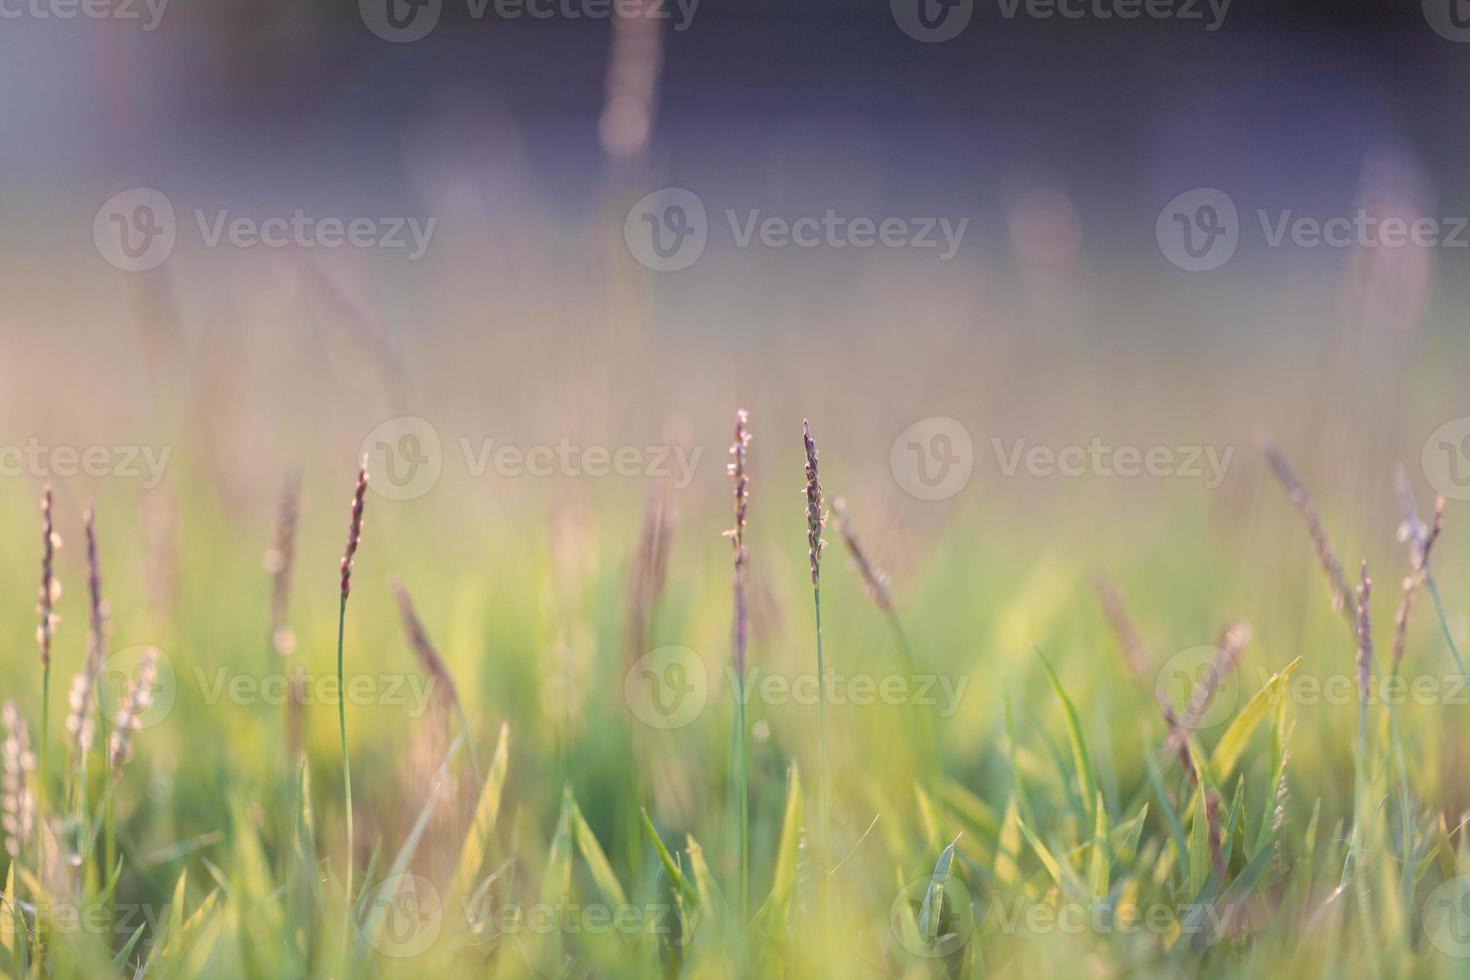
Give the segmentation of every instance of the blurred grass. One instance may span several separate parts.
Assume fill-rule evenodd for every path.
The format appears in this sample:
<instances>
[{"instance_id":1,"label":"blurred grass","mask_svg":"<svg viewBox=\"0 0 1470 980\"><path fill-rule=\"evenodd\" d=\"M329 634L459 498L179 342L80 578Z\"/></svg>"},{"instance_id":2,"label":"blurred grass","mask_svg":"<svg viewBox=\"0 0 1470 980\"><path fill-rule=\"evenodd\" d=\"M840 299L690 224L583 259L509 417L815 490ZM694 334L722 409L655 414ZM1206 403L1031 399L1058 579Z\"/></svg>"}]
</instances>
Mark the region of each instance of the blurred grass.
<instances>
[{"instance_id":1,"label":"blurred grass","mask_svg":"<svg viewBox=\"0 0 1470 980\"><path fill-rule=\"evenodd\" d=\"M391 573L405 580L462 693L482 760L502 722L513 735L494 853L510 861L490 893L512 901L559 859L556 826L565 786L608 865L573 860L569 888L593 900L613 878L638 902L668 901L670 883L642 833L640 807L676 851L692 833L729 897L734 870L729 816L728 553L716 504L681 498L669 584L648 638L650 648L673 642L696 650L710 678L710 703L692 726L669 733L646 729L622 698L627 575L638 486L558 497L500 520L470 522L454 514L447 486L408 504L371 497L348 617L348 677L415 673L384 584ZM1152 803L1132 849L1159 862L1171 836L1143 764L1165 732L1151 693L1132 680L1087 584L1103 549L1081 537L1037 550L1026 527L997 525L973 505L959 508L933 537L912 543L894 594L920 670L967 682L958 713L936 721L947 788L934 797L915 788L921 765L904 707L831 705L834 856L852 853L837 875L840 924L827 934L812 907L819 876L803 839L793 902L775 935L750 941L784 973L896 969L888 910L901 884L928 873L943 846L961 833L954 868L982 913L993 896L1047 899L1037 852L1015 853L1022 877L1000 880L995 863L1014 786L999 696L1007 690L1016 708L1016 757L1034 808L1036 842L1086 876L1091 804L1078 799L1064 715L1031 648L1046 649L1076 710L1107 820L1116 829ZM223 890L191 945L210 972L256 973L248 935L272 948L296 948L276 905L289 760L281 754L282 707L206 700L199 671L256 677L279 667L264 631L269 582L261 566L269 501L232 512L185 455L170 474L177 511L176 595L165 608L149 596L137 498L111 489L97 500L114 649L149 642L168 654L179 695L165 721L140 732L117 798L124 868L117 899L166 907L181 871L191 871L191 909L211 874ZM1297 655L1315 676L1352 672L1353 652L1289 504L1252 476L1258 494L1245 520L1211 520L1193 502L1159 509L1133 536L1136 547L1107 569L1132 608L1157 667L1178 650L1211 642L1227 616L1247 616L1255 632L1241 663L1239 705ZM1336 923L1296 936L1337 881L1327 861L1302 866L1306 821L1320 798L1318 853L1333 855L1353 814L1354 705L1287 704L1294 725L1281 853L1249 892L1251 909L1285 906L1241 935L1197 952L1110 934L1008 934L985 919L959 959L1022 970L1086 959L1104 973L1135 969L1223 972L1332 962L1351 941ZM780 606L779 621L755 632L750 664L763 672L810 673L799 465L781 493L772 457L799 458L796 440L762 459L752 501L752 552L759 581ZM380 874L415 822L425 798L403 769L422 724L401 705L349 703L362 867L377 850ZM291 624L298 638L293 660L319 678L333 674L335 559L345 527L351 455L331 468L323 458L309 468ZM776 870L789 764L816 771L817 729L811 707L752 703L754 876L762 896ZM1464 805L1460 704L1400 708L1414 799L1453 828ZM834 540L823 589L833 670L877 675L902 671L900 654ZM305 742L327 908L340 870L342 829L334 705L307 705ZM65 539L57 676L79 669L86 612L76 510L58 504ZM558 934L566 971L650 970L661 956L655 947ZM1245 746L1242 841L1259 839L1272 767L1268 721ZM700 975L741 968L727 918L661 958ZM476 960L447 933L424 957L398 962L359 945L351 971L407 975L429 963L469 972ZM1180 873L1115 857L1110 895L1182 897ZM1384 652L1401 559L1385 525L1368 554L1380 577L1374 610ZM17 585L0 598L0 619L25 624L31 564L19 543L0 556L0 574ZM1450 660L1426 607L1416 611L1408 668L1444 674ZM5 690L34 718L36 668L18 636L3 666ZM1430 968L1438 954L1411 931L1413 909L1403 910L1403 951L1372 953L1387 971ZM1463 537L1453 513L1435 565L1456 621ZM409 865L434 875L431 854L456 853L464 822L432 823ZM22 543L34 503L20 484L0 485L11 540ZM329 968L333 914L324 910L300 942L315 970ZM513 976L524 968L502 947L488 961ZM1329 532L1341 523L1329 488L1323 495ZM1222 796L1233 810L1234 775L1220 771ZM1172 800L1187 827L1193 818L1187 795ZM139 952L168 941L145 929ZM1457 869L1455 855L1441 852L1434 866ZM1178 794L1178 774L1166 763L1165 784ZM1208 749L1224 724L1199 733ZM538 946L535 964L557 960Z\"/></svg>"}]
</instances>

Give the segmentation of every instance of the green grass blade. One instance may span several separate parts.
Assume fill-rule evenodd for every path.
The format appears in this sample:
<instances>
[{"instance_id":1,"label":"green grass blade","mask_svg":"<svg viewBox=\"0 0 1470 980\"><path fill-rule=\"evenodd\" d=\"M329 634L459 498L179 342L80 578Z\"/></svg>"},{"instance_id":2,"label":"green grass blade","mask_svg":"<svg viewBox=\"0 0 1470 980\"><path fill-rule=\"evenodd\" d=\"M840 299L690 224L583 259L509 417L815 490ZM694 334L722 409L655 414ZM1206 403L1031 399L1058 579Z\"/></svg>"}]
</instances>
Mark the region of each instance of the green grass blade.
<instances>
[{"instance_id":1,"label":"green grass blade","mask_svg":"<svg viewBox=\"0 0 1470 980\"><path fill-rule=\"evenodd\" d=\"M1087 825L1093 822L1094 814L1088 811L1095 806L1098 793L1095 777L1082 733L1079 719L1075 709L1065 692L1057 675L1045 655L1038 648L1036 652L1054 692L1062 706L1066 723L1068 736L1077 769L1079 789L1084 808L1082 816Z\"/></svg>"},{"instance_id":2,"label":"green grass blade","mask_svg":"<svg viewBox=\"0 0 1470 980\"><path fill-rule=\"evenodd\" d=\"M479 872L489 851L498 817L508 766L508 725L502 724L491 764L477 801L470 827L462 846L450 887L450 895L468 895L472 891L475 877Z\"/></svg>"},{"instance_id":3,"label":"green grass blade","mask_svg":"<svg viewBox=\"0 0 1470 980\"><path fill-rule=\"evenodd\" d=\"M953 863L957 838L944 848L932 871L920 910L917 922L918 931L922 941L931 946L936 942L941 919L946 885Z\"/></svg>"},{"instance_id":4,"label":"green grass blade","mask_svg":"<svg viewBox=\"0 0 1470 980\"><path fill-rule=\"evenodd\" d=\"M1230 774L1256 728L1268 715L1277 704L1286 685L1303 659L1298 656L1268 680L1235 717L1215 747L1210 761L1211 769L1217 781L1222 780Z\"/></svg>"}]
</instances>

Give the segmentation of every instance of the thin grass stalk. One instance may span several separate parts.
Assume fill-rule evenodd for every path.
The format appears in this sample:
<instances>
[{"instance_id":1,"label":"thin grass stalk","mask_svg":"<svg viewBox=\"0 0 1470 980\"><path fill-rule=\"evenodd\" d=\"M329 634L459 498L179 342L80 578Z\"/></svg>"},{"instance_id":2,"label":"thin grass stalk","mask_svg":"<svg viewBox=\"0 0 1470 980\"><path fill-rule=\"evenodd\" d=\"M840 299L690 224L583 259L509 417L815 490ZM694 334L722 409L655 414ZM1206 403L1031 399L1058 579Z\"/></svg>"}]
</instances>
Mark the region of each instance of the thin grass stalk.
<instances>
[{"instance_id":1,"label":"thin grass stalk","mask_svg":"<svg viewBox=\"0 0 1470 980\"><path fill-rule=\"evenodd\" d=\"M832 500L832 512L837 520L840 535L853 561L865 583L865 589L882 613L893 635L895 644L911 679L917 675L916 661L889 591L887 573L870 561L862 545L848 512L845 499L840 497ZM925 781L933 783L938 774L938 745L933 726L933 719L921 704L913 705Z\"/></svg>"},{"instance_id":2,"label":"thin grass stalk","mask_svg":"<svg viewBox=\"0 0 1470 980\"><path fill-rule=\"evenodd\" d=\"M1156 697L1168 729L1163 756L1178 758L1192 789L1205 794L1205 819L1212 866L1222 887L1228 870L1223 856L1223 836L1220 813L1222 802L1217 791L1201 779L1188 744L1191 732L1197 727L1228 671L1237 667L1240 655L1250 636L1250 626L1238 621L1225 629L1214 657L1192 692L1182 720L1171 704L1166 691L1161 686L1156 688ZM1117 610L1122 613L1120 602Z\"/></svg>"},{"instance_id":3,"label":"thin grass stalk","mask_svg":"<svg viewBox=\"0 0 1470 980\"><path fill-rule=\"evenodd\" d=\"M1402 584L1403 594L1395 619L1390 680L1398 680L1406 648L1408 623L1417 587L1430 578L1429 561L1430 554L1443 529L1445 500L1442 496L1436 498L1433 522L1427 529L1419 522L1402 468L1397 471L1397 482L1404 508L1404 520L1399 532L1410 542L1410 572ZM1401 899L1407 906L1413 899L1415 861L1410 853L1415 832L1411 810L1408 773L1396 705L1393 699L1386 699L1393 755L1399 779L1400 829L1403 846L1400 888ZM1458 660L1458 652L1450 640L1451 651Z\"/></svg>"},{"instance_id":4,"label":"thin grass stalk","mask_svg":"<svg viewBox=\"0 0 1470 980\"><path fill-rule=\"evenodd\" d=\"M457 724L462 735L468 740L470 727L452 675L432 642L415 609L408 588L399 579L392 579L389 584L398 606L405 634L422 670L430 680L438 712L446 721L452 717ZM478 786L479 768L472 743L470 743L471 770Z\"/></svg>"},{"instance_id":5,"label":"thin grass stalk","mask_svg":"<svg viewBox=\"0 0 1470 980\"><path fill-rule=\"evenodd\" d=\"M351 580L354 558L360 544L364 522L363 518L368 478L365 455L360 465L351 506L349 532L341 565L339 616L337 635L337 664L339 727L343 774L346 823L345 914L347 920L344 930L344 953L348 943L353 904L353 880L355 859L353 809L350 762L345 715L344 649L345 611L351 587Z\"/></svg>"},{"instance_id":6,"label":"thin grass stalk","mask_svg":"<svg viewBox=\"0 0 1470 980\"><path fill-rule=\"evenodd\" d=\"M647 653L648 638L653 626L654 615L665 587L673 527L672 482L668 479L660 479L650 487L637 548L629 575L627 605L627 635L624 665L630 667L640 657Z\"/></svg>"},{"instance_id":7,"label":"thin grass stalk","mask_svg":"<svg viewBox=\"0 0 1470 980\"><path fill-rule=\"evenodd\" d=\"M1350 630L1355 630L1353 594L1347 583L1342 567L1321 523L1314 503L1285 458L1270 440L1262 439L1260 444L1273 473L1286 491L1289 499L1303 516L1319 564L1327 577L1332 594L1332 608L1345 616Z\"/></svg>"},{"instance_id":8,"label":"thin grass stalk","mask_svg":"<svg viewBox=\"0 0 1470 980\"><path fill-rule=\"evenodd\" d=\"M54 611L54 605L60 595L60 586L54 574L55 551L61 541L55 531L52 512L53 498L51 485L47 484L43 489L41 501L43 544L42 575L39 590L39 622L37 636L43 675L42 680L41 723L39 735L39 759L37 785L37 797L43 808L48 798L48 776L51 655L53 638L58 619Z\"/></svg>"},{"instance_id":9,"label":"thin grass stalk","mask_svg":"<svg viewBox=\"0 0 1470 980\"><path fill-rule=\"evenodd\" d=\"M819 817L822 833L822 851L821 860L824 876L824 904L829 926L831 922L831 832L829 806L829 759L827 727L825 717L827 675L825 667L821 613L820 569L823 546L822 532L826 519L823 509L817 449L811 435L809 421L803 418L803 445L805 457L805 486L808 552L814 603L817 667L819 684L818 717L820 756L819 789Z\"/></svg>"},{"instance_id":10,"label":"thin grass stalk","mask_svg":"<svg viewBox=\"0 0 1470 980\"><path fill-rule=\"evenodd\" d=\"M115 806L116 787L120 783L123 767L132 755L132 733L142 727L142 715L153 704L153 692L157 677L158 650L150 648L145 653L120 695L115 720L108 739L106 758L108 776L105 784L104 809L104 874L110 876L117 863L117 848ZM112 921L112 906L110 901L106 920Z\"/></svg>"},{"instance_id":11,"label":"thin grass stalk","mask_svg":"<svg viewBox=\"0 0 1470 980\"><path fill-rule=\"evenodd\" d=\"M1411 566L1428 590L1434 605L1441 630L1454 660L1462 676L1466 673L1463 657L1453 637L1436 579L1428 562L1428 552L1442 527L1443 517L1443 498L1436 498L1436 511L1433 525L1428 530L1419 518L1407 477L1401 465L1396 471L1396 484L1404 517L1400 527L1400 539L1411 542Z\"/></svg>"},{"instance_id":12,"label":"thin grass stalk","mask_svg":"<svg viewBox=\"0 0 1470 980\"><path fill-rule=\"evenodd\" d=\"M1238 666L1240 656L1251 635L1250 625L1242 621L1234 623L1224 630L1214 655L1204 674L1194 687L1181 717L1175 715L1164 691L1160 688L1156 692L1170 729L1163 754L1167 757L1177 755L1182 759L1188 754L1187 743L1189 736L1199 725L1228 673ZM1185 761L1186 770L1191 767L1191 762Z\"/></svg>"},{"instance_id":13,"label":"thin grass stalk","mask_svg":"<svg viewBox=\"0 0 1470 980\"><path fill-rule=\"evenodd\" d=\"M276 657L284 657L294 652L295 638L288 624L288 617L296 554L296 545L300 508L300 474L293 468L288 472L281 489L269 547L265 555L263 564L271 579L271 597L269 614L268 673L274 673L277 666Z\"/></svg>"},{"instance_id":14,"label":"thin grass stalk","mask_svg":"<svg viewBox=\"0 0 1470 980\"><path fill-rule=\"evenodd\" d=\"M736 760L736 783L738 818L739 864L739 904L742 926L750 920L749 749L746 713L746 656L749 631L747 585L748 554L745 545L749 489L748 452L751 436L748 426L748 412L742 409L737 412L733 443L729 451L732 458L727 468L732 478L733 492L734 527L725 534L731 538L733 550L733 579L732 661L736 684L734 749Z\"/></svg>"},{"instance_id":15,"label":"thin grass stalk","mask_svg":"<svg viewBox=\"0 0 1470 980\"><path fill-rule=\"evenodd\" d=\"M1151 659L1138 631L1124 604L1121 596L1111 583L1099 575L1093 578L1092 586L1109 624L1119 641L1127 667L1140 682L1151 685Z\"/></svg>"},{"instance_id":16,"label":"thin grass stalk","mask_svg":"<svg viewBox=\"0 0 1470 980\"><path fill-rule=\"evenodd\" d=\"M1369 941L1368 948L1375 948L1372 938L1373 926L1366 880L1361 859L1365 851L1365 818L1372 806L1369 795L1368 758L1368 713L1373 653L1369 605L1372 585L1365 560L1360 563L1360 583L1357 590L1355 618L1357 642L1355 663L1359 697L1359 717L1355 764L1354 814L1349 854L1344 869L1344 878L1351 874L1360 911L1360 925Z\"/></svg>"},{"instance_id":17,"label":"thin grass stalk","mask_svg":"<svg viewBox=\"0 0 1470 980\"><path fill-rule=\"evenodd\" d=\"M83 670L74 681L67 727L75 754L77 784L76 807L79 839L85 841L89 835L86 824L88 757L95 735L92 713L93 702L101 695L97 687L106 645L106 607L101 590L100 558L95 525L95 509L90 507L84 512L84 528L88 568L89 615L89 646L87 659ZM101 726L102 745L109 744L111 733L106 712L97 711L96 724Z\"/></svg>"}]
</instances>

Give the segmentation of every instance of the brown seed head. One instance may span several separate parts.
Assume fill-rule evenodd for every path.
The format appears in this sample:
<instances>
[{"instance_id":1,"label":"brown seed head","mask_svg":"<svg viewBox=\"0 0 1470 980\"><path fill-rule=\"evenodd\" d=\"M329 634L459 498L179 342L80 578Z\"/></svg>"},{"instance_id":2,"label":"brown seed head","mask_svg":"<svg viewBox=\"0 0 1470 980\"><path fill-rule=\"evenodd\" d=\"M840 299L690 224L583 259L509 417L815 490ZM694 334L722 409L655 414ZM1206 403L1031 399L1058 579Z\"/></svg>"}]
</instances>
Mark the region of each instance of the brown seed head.
<instances>
[{"instance_id":1,"label":"brown seed head","mask_svg":"<svg viewBox=\"0 0 1470 980\"><path fill-rule=\"evenodd\" d=\"M1331 546L1311 498L1280 451L1268 439L1260 439L1260 446L1272 471L1304 518L1319 563L1329 580L1333 609L1346 615L1350 623L1353 617L1351 595L1341 564Z\"/></svg>"},{"instance_id":2,"label":"brown seed head","mask_svg":"<svg viewBox=\"0 0 1470 980\"><path fill-rule=\"evenodd\" d=\"M805 465L809 559L812 583L815 589L820 583L820 559L824 543L821 537L826 518L822 508L822 492L818 470L818 453L811 435L808 420L803 419L803 441L806 459Z\"/></svg>"},{"instance_id":3,"label":"brown seed head","mask_svg":"<svg viewBox=\"0 0 1470 980\"><path fill-rule=\"evenodd\" d=\"M415 611L410 594L401 581L394 579L389 584L398 605L406 637L418 658L421 668L430 679L441 708L458 711L459 703L454 682L445 664L430 640L427 633Z\"/></svg>"},{"instance_id":4,"label":"brown seed head","mask_svg":"<svg viewBox=\"0 0 1470 980\"><path fill-rule=\"evenodd\" d=\"M748 412L742 409L737 412L733 443L729 451L732 458L726 469L732 477L733 491L734 527L725 534L731 538L734 556L733 589L734 596L733 639L733 659L737 674L743 677L748 633L748 616L746 586L746 569L748 557L745 545L749 489L748 452L751 435L748 428Z\"/></svg>"},{"instance_id":5,"label":"brown seed head","mask_svg":"<svg viewBox=\"0 0 1470 980\"><path fill-rule=\"evenodd\" d=\"M49 484L44 487L41 502L43 541L42 575L39 590L38 614L40 618L37 634L41 662L43 667L49 666L53 636L59 620L53 608L60 595L60 586L54 574L54 563L55 551L60 545L60 536L55 532L52 511L52 489Z\"/></svg>"},{"instance_id":6,"label":"brown seed head","mask_svg":"<svg viewBox=\"0 0 1470 980\"><path fill-rule=\"evenodd\" d=\"M891 615L894 611L887 587L887 577L884 571L871 563L864 552L848 514L844 498L833 499L832 510L838 521L839 532L866 585L869 595L884 613Z\"/></svg>"},{"instance_id":7,"label":"brown seed head","mask_svg":"<svg viewBox=\"0 0 1470 980\"><path fill-rule=\"evenodd\" d=\"M360 465L355 491L352 503L348 537L341 565L341 598L344 603L350 592L353 561L361 539L364 521L364 508L368 477L366 468L367 458L365 454Z\"/></svg>"},{"instance_id":8,"label":"brown seed head","mask_svg":"<svg viewBox=\"0 0 1470 980\"><path fill-rule=\"evenodd\" d=\"M95 512L91 506L84 513L84 525L88 570L90 644L89 648L88 673L94 672L99 664L105 644L106 613L101 591L100 562L95 525Z\"/></svg>"}]
</instances>

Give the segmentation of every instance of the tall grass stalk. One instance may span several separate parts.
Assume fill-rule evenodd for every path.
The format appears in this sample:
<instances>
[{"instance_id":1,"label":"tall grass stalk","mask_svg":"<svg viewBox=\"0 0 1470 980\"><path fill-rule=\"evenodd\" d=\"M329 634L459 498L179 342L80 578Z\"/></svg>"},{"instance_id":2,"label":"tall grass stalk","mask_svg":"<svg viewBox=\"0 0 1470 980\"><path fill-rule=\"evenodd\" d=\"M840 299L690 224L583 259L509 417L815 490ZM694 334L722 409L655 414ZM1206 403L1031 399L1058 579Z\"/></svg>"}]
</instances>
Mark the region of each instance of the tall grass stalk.
<instances>
[{"instance_id":1,"label":"tall grass stalk","mask_svg":"<svg viewBox=\"0 0 1470 980\"><path fill-rule=\"evenodd\" d=\"M746 652L749 632L746 569L748 557L745 544L749 489L748 450L751 437L748 427L748 412L742 409L737 412L733 443L729 451L732 458L727 468L733 483L734 527L725 534L731 538L733 550L733 569L732 664L736 684L734 750L736 763L735 772L738 816L739 867L739 904L742 926L750 920L749 749L746 712Z\"/></svg>"},{"instance_id":2,"label":"tall grass stalk","mask_svg":"<svg viewBox=\"0 0 1470 980\"><path fill-rule=\"evenodd\" d=\"M1411 577L1406 581L1405 610L1412 599L1412 591L1421 581L1428 590L1434 605L1441 630L1451 654L1462 676L1466 673L1463 657L1453 637L1437 583L1429 564L1429 552L1443 528L1444 497L1436 497L1433 523L1428 527L1419 519L1411 490L1403 466L1396 468L1396 485L1403 513L1399 534L1400 540L1407 540L1411 545Z\"/></svg>"},{"instance_id":3,"label":"tall grass stalk","mask_svg":"<svg viewBox=\"0 0 1470 980\"><path fill-rule=\"evenodd\" d=\"M879 608L892 634L905 670L911 678L917 676L916 662L909 642L888 589L887 575L882 569L872 563L862 545L848 512L844 498L839 497L832 500L832 512L837 520L840 535L864 583L869 596ZM918 743L917 752L920 757L921 775L926 783L932 783L939 772L937 745L931 713L924 706L916 703L913 708Z\"/></svg>"},{"instance_id":4,"label":"tall grass stalk","mask_svg":"<svg viewBox=\"0 0 1470 980\"><path fill-rule=\"evenodd\" d=\"M337 637L337 670L338 692L345 692L343 651L345 626L345 611L351 587L351 576L354 558L361 540L365 499L368 478L365 455L360 465L352 503L348 537L341 565L340 595ZM345 906L346 926L350 928L353 904L353 879L355 858L353 808L350 761L345 716L345 695L338 696L340 743L344 785L344 798L346 826ZM347 946L348 932L344 927L344 953Z\"/></svg>"},{"instance_id":5,"label":"tall grass stalk","mask_svg":"<svg viewBox=\"0 0 1470 980\"><path fill-rule=\"evenodd\" d=\"M89 645L87 659L83 670L74 681L67 730L76 765L76 814L79 840L86 841L89 836L86 825L88 810L88 757L95 733L92 715L93 702L99 698L98 684L106 643L106 609L101 591L100 557L95 526L95 510L90 507L84 512L84 528L88 567L89 621ZM101 726L104 746L110 739L107 714L98 710L97 721ZM84 852L84 859L90 861L90 852Z\"/></svg>"},{"instance_id":6,"label":"tall grass stalk","mask_svg":"<svg viewBox=\"0 0 1470 980\"><path fill-rule=\"evenodd\" d=\"M1370 697L1372 654L1371 621L1369 607L1372 585L1365 560L1360 564L1360 583L1357 590L1355 618L1357 642L1355 663L1359 693L1359 711L1357 749L1355 755L1354 808L1349 854L1343 873L1344 882L1351 875L1360 913L1360 925L1370 940L1368 948L1372 949L1371 935L1373 924L1369 905L1368 888L1361 859L1366 851L1365 830L1366 818L1372 807L1369 791L1368 756L1368 709Z\"/></svg>"},{"instance_id":7,"label":"tall grass stalk","mask_svg":"<svg viewBox=\"0 0 1470 980\"><path fill-rule=\"evenodd\" d=\"M47 484L43 489L41 501L43 541L42 575L39 591L39 621L37 636L42 668L41 719L39 738L39 760L37 784L37 799L43 807L49 795L48 771L51 656L52 642L57 619L53 607L60 594L60 586L54 574L54 554L60 540L54 529L52 511L53 497L51 485Z\"/></svg>"},{"instance_id":8,"label":"tall grass stalk","mask_svg":"<svg viewBox=\"0 0 1470 980\"><path fill-rule=\"evenodd\" d=\"M818 465L818 453L811 435L809 421L803 418L803 444L805 456L805 487L809 565L813 591L818 682L818 717L820 756L819 787L819 818L822 836L821 862L824 876L824 905L830 927L831 921L831 836L829 806L829 761L827 728L825 714L827 674L825 668L821 613L820 567L823 542L821 535L825 521Z\"/></svg>"},{"instance_id":9,"label":"tall grass stalk","mask_svg":"<svg viewBox=\"0 0 1470 980\"><path fill-rule=\"evenodd\" d=\"M1331 589L1333 609L1346 617L1350 631L1355 631L1353 596L1338 558L1320 521L1314 502L1281 452L1268 440L1262 438L1260 445L1272 471L1287 493L1289 499L1303 516L1318 562L1327 578Z\"/></svg>"}]
</instances>

